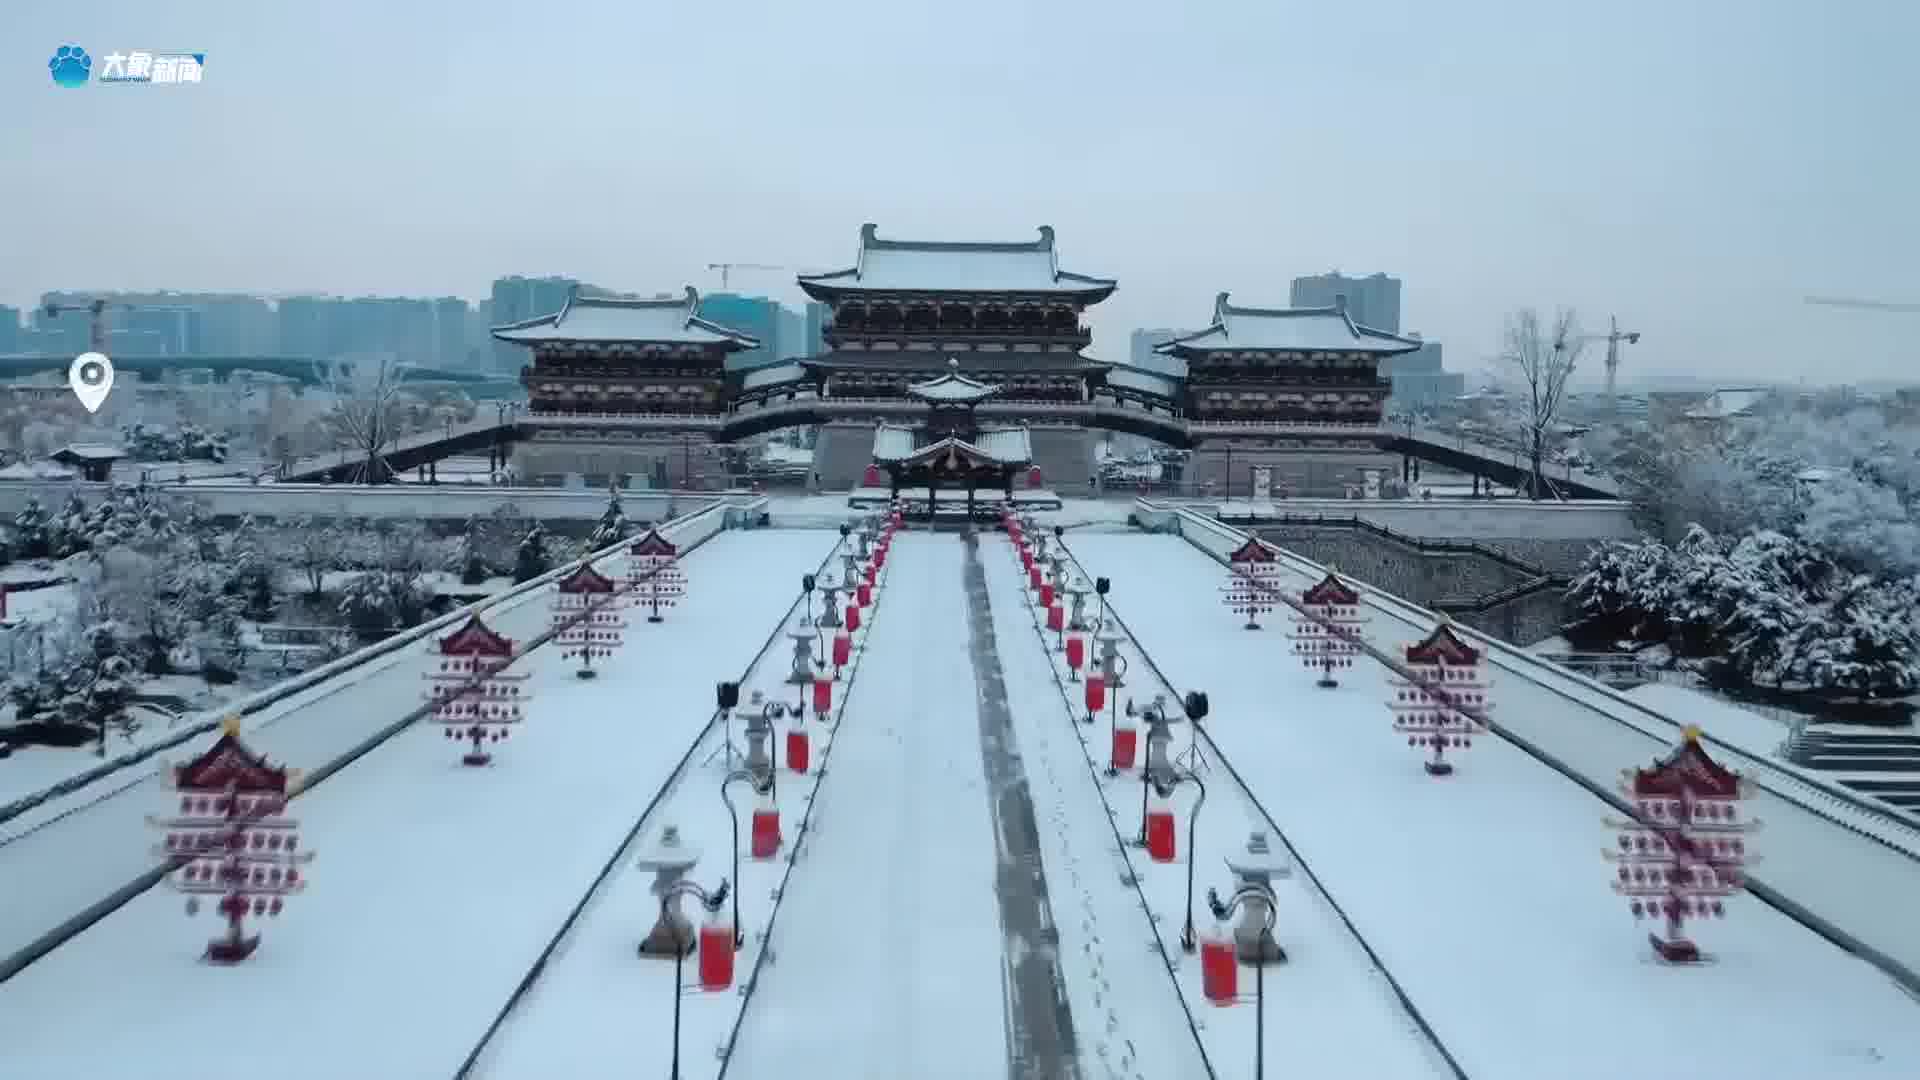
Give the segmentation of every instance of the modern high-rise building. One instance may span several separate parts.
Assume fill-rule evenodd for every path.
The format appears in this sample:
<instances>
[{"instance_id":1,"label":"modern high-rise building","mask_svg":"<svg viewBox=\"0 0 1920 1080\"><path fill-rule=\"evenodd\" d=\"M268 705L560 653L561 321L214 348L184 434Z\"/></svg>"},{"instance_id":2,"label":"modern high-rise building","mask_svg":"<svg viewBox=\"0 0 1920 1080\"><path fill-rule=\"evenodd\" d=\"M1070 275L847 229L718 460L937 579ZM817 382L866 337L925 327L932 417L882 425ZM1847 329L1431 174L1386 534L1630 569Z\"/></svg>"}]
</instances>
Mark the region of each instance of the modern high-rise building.
<instances>
[{"instance_id":1,"label":"modern high-rise building","mask_svg":"<svg viewBox=\"0 0 1920 1080\"><path fill-rule=\"evenodd\" d=\"M23 328L20 309L0 304L0 356L24 351L22 345Z\"/></svg>"},{"instance_id":2,"label":"modern high-rise building","mask_svg":"<svg viewBox=\"0 0 1920 1080\"><path fill-rule=\"evenodd\" d=\"M699 316L730 330L751 336L761 343L756 347L731 353L725 358L728 369L751 368L785 359L789 354L781 339L783 309L778 302L770 298L729 293L716 293L700 296Z\"/></svg>"},{"instance_id":3,"label":"modern high-rise building","mask_svg":"<svg viewBox=\"0 0 1920 1080\"><path fill-rule=\"evenodd\" d=\"M1130 336L1128 362L1132 366L1149 370L1162 371L1175 370L1178 366L1178 361L1155 352L1158 346L1195 332L1187 329L1154 328L1150 329L1136 329Z\"/></svg>"},{"instance_id":4,"label":"modern high-rise building","mask_svg":"<svg viewBox=\"0 0 1920 1080\"><path fill-rule=\"evenodd\" d=\"M442 297L431 301L433 337L433 366L446 370L458 370L468 367L468 350L471 339L469 321L472 309L464 299L457 297Z\"/></svg>"},{"instance_id":5,"label":"modern high-rise building","mask_svg":"<svg viewBox=\"0 0 1920 1080\"><path fill-rule=\"evenodd\" d=\"M569 294L579 282L571 278L556 276L528 278L516 275L497 279L493 283L490 295L490 326L502 326L558 312L565 307ZM496 370L503 372L517 372L525 359L524 348L496 340L492 344ZM593 287L581 286L585 290Z\"/></svg>"},{"instance_id":6,"label":"modern high-rise building","mask_svg":"<svg viewBox=\"0 0 1920 1080\"><path fill-rule=\"evenodd\" d=\"M829 305L809 300L804 307L804 328L801 346L790 355L807 357L826 353L825 331L831 317L831 309Z\"/></svg>"},{"instance_id":7,"label":"modern high-rise building","mask_svg":"<svg viewBox=\"0 0 1920 1080\"><path fill-rule=\"evenodd\" d=\"M1376 273L1362 277L1349 277L1336 271L1321 275L1297 277L1291 283L1290 305L1296 308L1328 308L1344 306L1351 320L1361 326L1398 335L1401 324L1401 281L1384 273Z\"/></svg>"}]
</instances>

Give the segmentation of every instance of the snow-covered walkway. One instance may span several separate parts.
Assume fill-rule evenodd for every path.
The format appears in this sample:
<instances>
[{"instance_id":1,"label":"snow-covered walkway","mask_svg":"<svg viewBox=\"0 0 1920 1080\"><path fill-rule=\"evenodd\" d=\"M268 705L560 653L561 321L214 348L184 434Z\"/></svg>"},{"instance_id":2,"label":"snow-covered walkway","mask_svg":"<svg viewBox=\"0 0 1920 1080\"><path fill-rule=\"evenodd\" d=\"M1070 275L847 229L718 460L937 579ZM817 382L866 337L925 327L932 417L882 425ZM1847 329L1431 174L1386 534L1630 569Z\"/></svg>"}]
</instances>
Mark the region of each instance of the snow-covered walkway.
<instances>
[{"instance_id":1,"label":"snow-covered walkway","mask_svg":"<svg viewBox=\"0 0 1920 1080\"><path fill-rule=\"evenodd\" d=\"M435 724L409 730L293 804L314 860L310 888L265 928L259 952L241 967L213 968L196 961L215 920L185 918L177 892L152 888L0 987L0 1075L38 1080L216 1080L228 1077L450 1076L712 714L714 682L736 677L792 602L799 575L814 570L838 538L831 533L771 531L722 534L689 563L689 597L657 627L636 619L623 651L594 682L581 681L548 649L533 655L531 717L486 770L465 769ZM69 847L65 858L130 874L153 832L132 821L108 848ZM390 705L395 713L418 702L422 684L415 677Z\"/></svg>"},{"instance_id":2,"label":"snow-covered walkway","mask_svg":"<svg viewBox=\"0 0 1920 1080\"><path fill-rule=\"evenodd\" d=\"M1445 782L1426 777L1415 754L1391 729L1383 671L1363 660L1334 691L1319 691L1290 655L1284 613L1261 632L1244 632L1218 602L1224 570L1177 537L1078 535L1069 542L1089 572L1114 577L1113 605L1169 677L1211 694L1210 733L1475 1080L1610 1078L1635 1062L1677 1062L1673 1075L1702 1078L1882 1077L1920 1073L1920 1008L1882 974L1749 896L1735 903L1727 919L1699 928L1698 940L1719 959L1710 967L1666 968L1653 963L1644 933L1609 887L1611 868L1601 857L1608 806L1499 738L1478 739ZM1498 682L1491 693L1497 709L1507 707Z\"/></svg>"},{"instance_id":3,"label":"snow-covered walkway","mask_svg":"<svg viewBox=\"0 0 1920 1080\"><path fill-rule=\"evenodd\" d=\"M968 660L968 610L962 583L964 548L955 536L902 533L892 543L888 605L870 640L815 803L811 829L782 902L773 956L750 1000L729 1076L745 1079L828 1076L841 1080L967 1080L1008 1075L1008 1025L1003 1002L1003 939L995 893L996 847L988 808L973 665Z\"/></svg>"}]
</instances>

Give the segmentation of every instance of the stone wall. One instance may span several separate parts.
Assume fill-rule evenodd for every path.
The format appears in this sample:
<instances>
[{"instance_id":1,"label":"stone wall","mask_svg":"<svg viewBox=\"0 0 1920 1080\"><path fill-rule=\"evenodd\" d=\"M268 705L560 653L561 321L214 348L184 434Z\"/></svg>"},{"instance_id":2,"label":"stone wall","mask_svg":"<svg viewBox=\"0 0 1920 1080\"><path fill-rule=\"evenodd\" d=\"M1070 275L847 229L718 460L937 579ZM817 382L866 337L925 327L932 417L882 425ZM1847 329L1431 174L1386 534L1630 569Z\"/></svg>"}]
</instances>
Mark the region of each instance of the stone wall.
<instances>
[{"instance_id":1,"label":"stone wall","mask_svg":"<svg viewBox=\"0 0 1920 1080\"><path fill-rule=\"evenodd\" d=\"M819 476L819 489L826 491L845 491L861 486L866 467L873 462L872 451L876 426L869 423L834 421L822 426L814 450L813 469Z\"/></svg>"},{"instance_id":2,"label":"stone wall","mask_svg":"<svg viewBox=\"0 0 1920 1080\"><path fill-rule=\"evenodd\" d=\"M1564 619L1563 582L1550 571L1514 559L1495 545L1408 537L1362 523L1295 522L1261 526L1253 530L1263 539L1422 606L1451 613L1462 622L1514 644L1528 645L1558 633Z\"/></svg>"},{"instance_id":3,"label":"stone wall","mask_svg":"<svg viewBox=\"0 0 1920 1080\"><path fill-rule=\"evenodd\" d=\"M1399 476L1400 463L1397 455L1350 449L1271 448L1258 445L1260 440L1236 441L1231 450L1217 441L1195 449L1181 479L1182 489L1199 490L1210 482L1218 496L1227 497L1230 479L1233 498L1247 499L1251 490L1253 469L1257 466L1271 467L1271 481L1275 495L1286 493L1299 496L1341 497L1349 485L1362 485L1364 469L1378 470L1382 478Z\"/></svg>"},{"instance_id":4,"label":"stone wall","mask_svg":"<svg viewBox=\"0 0 1920 1080\"><path fill-rule=\"evenodd\" d=\"M536 486L561 486L572 484L604 490L612 480L633 487L668 487L678 489L718 489L728 482L720 449L704 436L675 434L635 434L617 441L576 441L565 438L562 430L542 432L515 447L511 464L520 482Z\"/></svg>"},{"instance_id":5,"label":"stone wall","mask_svg":"<svg viewBox=\"0 0 1920 1080\"><path fill-rule=\"evenodd\" d=\"M1041 469L1043 486L1057 493L1078 495L1087 493L1093 472L1094 433L1084 428L1038 426L1028 429L1034 464ZM1024 477L1016 482L1024 484Z\"/></svg>"}]
</instances>

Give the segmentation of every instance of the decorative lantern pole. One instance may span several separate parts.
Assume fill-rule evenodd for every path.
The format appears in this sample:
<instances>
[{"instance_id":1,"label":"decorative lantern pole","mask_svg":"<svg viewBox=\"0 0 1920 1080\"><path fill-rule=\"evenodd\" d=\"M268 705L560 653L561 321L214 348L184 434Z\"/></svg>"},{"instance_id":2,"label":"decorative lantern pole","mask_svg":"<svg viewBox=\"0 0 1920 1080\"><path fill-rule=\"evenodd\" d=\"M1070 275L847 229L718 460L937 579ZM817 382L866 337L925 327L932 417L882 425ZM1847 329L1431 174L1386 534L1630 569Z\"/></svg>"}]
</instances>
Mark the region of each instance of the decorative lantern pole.
<instances>
[{"instance_id":1,"label":"decorative lantern pole","mask_svg":"<svg viewBox=\"0 0 1920 1080\"><path fill-rule=\"evenodd\" d=\"M1266 912L1263 934L1270 935L1274 925L1276 901L1271 889L1243 886L1235 891L1226 903L1221 902L1216 890L1210 889L1208 895L1209 908L1218 922L1225 923L1236 909L1258 903L1264 905ZM1254 1080L1264 1080L1264 964L1255 964L1256 1041L1254 1071ZM1234 965L1226 977L1225 1000L1218 1003L1230 1003L1233 998L1233 983L1237 981L1238 956L1230 940L1224 947L1224 957L1215 962Z\"/></svg>"},{"instance_id":2,"label":"decorative lantern pole","mask_svg":"<svg viewBox=\"0 0 1920 1080\"><path fill-rule=\"evenodd\" d=\"M680 880L663 893L660 899L662 924L669 918L668 909L680 896L691 895L698 899L711 917L717 914L733 891L725 879L711 893L692 881ZM673 993L672 1053L670 1080L683 1080L680 1068L680 1040L682 985L685 954L692 948L680 948L676 942ZM702 931L701 950L702 987L710 989L708 975L707 935ZM727 984L731 983L732 953L729 949L725 954L725 969L728 975Z\"/></svg>"},{"instance_id":3,"label":"decorative lantern pole","mask_svg":"<svg viewBox=\"0 0 1920 1080\"><path fill-rule=\"evenodd\" d=\"M1389 707L1394 713L1394 731L1406 736L1409 746L1428 750L1430 755L1424 766L1428 774L1437 778L1453 774L1454 766L1444 758L1449 747L1458 753L1472 746L1472 736L1487 732L1482 718L1491 712L1483 651L1467 644L1454 632L1451 620L1444 616L1425 640L1405 646L1404 662L1415 678L1389 679Z\"/></svg>"},{"instance_id":4,"label":"decorative lantern pole","mask_svg":"<svg viewBox=\"0 0 1920 1080\"><path fill-rule=\"evenodd\" d=\"M756 844L763 830L767 828L763 816L766 812L761 801L771 792L771 784L750 770L737 769L728 773L721 782L720 793L730 815L732 830L731 855L734 881L738 879L740 854L738 811L728 791L730 784L741 781L748 782L757 799L753 822ZM737 891L733 899L732 920L734 931L734 946L736 950L743 946L744 940L739 915ZM777 806L773 811L772 828L776 836L778 831Z\"/></svg>"},{"instance_id":5,"label":"decorative lantern pole","mask_svg":"<svg viewBox=\"0 0 1920 1080\"><path fill-rule=\"evenodd\" d=\"M678 548L655 529L650 529L647 534L633 543L628 552L630 584L637 598L649 608L648 623L663 622L662 612L671 608L686 595L686 578L679 562Z\"/></svg>"},{"instance_id":6,"label":"decorative lantern pole","mask_svg":"<svg viewBox=\"0 0 1920 1080\"><path fill-rule=\"evenodd\" d=\"M578 657L582 666L576 672L578 678L589 679L596 677L593 662L595 657L609 658L622 642L626 622L621 610L621 594L613 581L596 571L589 560L557 583L552 605L552 616L555 629L554 640L561 648L563 658Z\"/></svg>"},{"instance_id":7,"label":"decorative lantern pole","mask_svg":"<svg viewBox=\"0 0 1920 1080\"><path fill-rule=\"evenodd\" d=\"M655 873L655 879L649 891L661 902L659 918L637 947L641 956L661 956L677 951L681 954L692 950L694 943L692 928L671 898L673 890L698 861L700 852L683 844L677 825L665 825L656 840L635 857L636 869Z\"/></svg>"},{"instance_id":8,"label":"decorative lantern pole","mask_svg":"<svg viewBox=\"0 0 1920 1080\"><path fill-rule=\"evenodd\" d=\"M1223 601L1230 611L1246 617L1245 630L1261 630L1259 616L1272 612L1279 568L1276 553L1256 539L1251 539L1229 555L1227 580L1221 589Z\"/></svg>"},{"instance_id":9,"label":"decorative lantern pole","mask_svg":"<svg viewBox=\"0 0 1920 1080\"><path fill-rule=\"evenodd\" d=\"M1336 572L1330 572L1322 581L1304 591L1299 599L1303 610L1294 612L1294 653L1308 670L1319 669L1321 673L1316 685L1328 689L1338 687L1335 670L1351 667L1362 650L1363 630L1366 620L1358 591L1340 579Z\"/></svg>"},{"instance_id":10,"label":"decorative lantern pole","mask_svg":"<svg viewBox=\"0 0 1920 1080\"><path fill-rule=\"evenodd\" d=\"M299 850L298 821L285 813L287 800L301 789L299 771L273 766L241 743L238 716L223 721L221 738L204 753L185 764L161 770L170 788L180 796L176 815L147 817L149 826L165 831L164 840L153 852L174 866L173 887L187 895L187 914L198 914L202 896L220 896L214 908L227 922L226 934L209 942L203 957L212 964L230 965L243 961L258 947L260 935L243 932L246 915L277 917L283 909L284 898L304 890L306 882L301 869L315 857L312 852Z\"/></svg>"},{"instance_id":11,"label":"decorative lantern pole","mask_svg":"<svg viewBox=\"0 0 1920 1080\"><path fill-rule=\"evenodd\" d=\"M1742 818L1739 803L1751 795L1751 785L1713 759L1702 744L1700 728L1686 727L1678 746L1648 768L1623 770L1620 791L1634 805L1635 820L1606 819L1606 826L1619 831L1618 849L1602 852L1618 868L1613 890L1627 898L1635 919L1665 917L1665 937L1650 932L1649 940L1658 958L1667 963L1691 963L1705 959L1697 946L1685 936L1684 925L1690 919L1725 917L1725 902L1744 887L1743 868L1759 858L1749 853L1744 837L1762 826L1759 820Z\"/></svg>"},{"instance_id":12,"label":"decorative lantern pole","mask_svg":"<svg viewBox=\"0 0 1920 1080\"><path fill-rule=\"evenodd\" d=\"M493 760L485 745L505 739L513 726L524 720L523 707L531 697L524 684L529 674L504 670L513 657L514 641L494 632L475 613L461 629L441 640L431 660L437 664L424 673L434 721L441 723L448 740L468 740L472 745L461 761L468 766L485 766Z\"/></svg>"}]
</instances>

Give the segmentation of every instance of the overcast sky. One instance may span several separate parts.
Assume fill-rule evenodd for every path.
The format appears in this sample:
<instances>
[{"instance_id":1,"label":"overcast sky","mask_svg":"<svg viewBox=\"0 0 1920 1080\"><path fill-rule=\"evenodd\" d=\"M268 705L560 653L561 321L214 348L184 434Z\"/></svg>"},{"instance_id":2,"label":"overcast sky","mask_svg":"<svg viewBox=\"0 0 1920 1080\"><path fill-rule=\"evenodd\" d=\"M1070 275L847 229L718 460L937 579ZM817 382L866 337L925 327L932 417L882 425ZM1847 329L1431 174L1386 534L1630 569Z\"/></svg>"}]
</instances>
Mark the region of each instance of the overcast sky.
<instances>
[{"instance_id":1,"label":"overcast sky","mask_svg":"<svg viewBox=\"0 0 1920 1080\"><path fill-rule=\"evenodd\" d=\"M0 175L0 301L26 305L46 289L147 288L483 296L495 275L562 273L623 290L718 289L710 261L835 268L851 263L862 221L910 239L1027 239L1041 222L1055 225L1064 267L1121 281L1095 317L1095 355L1120 359L1133 326L1202 326L1220 289L1242 303L1285 305L1291 276L1334 269L1403 277L1406 327L1446 341L1450 368L1476 370L1513 307L1573 305L1597 328L1613 313L1647 336L1628 358L1638 370L1697 371L1724 379L1911 377L1920 354L1920 315L1806 307L1809 292L1920 304L1920 4L1910 0L1363 0L1359 2L1070 0L494 1L7 0L0 8L0 91L7 149ZM46 61L63 42L103 55L133 49L206 52L205 82L193 87L52 85ZM787 274L737 275L734 288L799 300Z\"/></svg>"}]
</instances>

